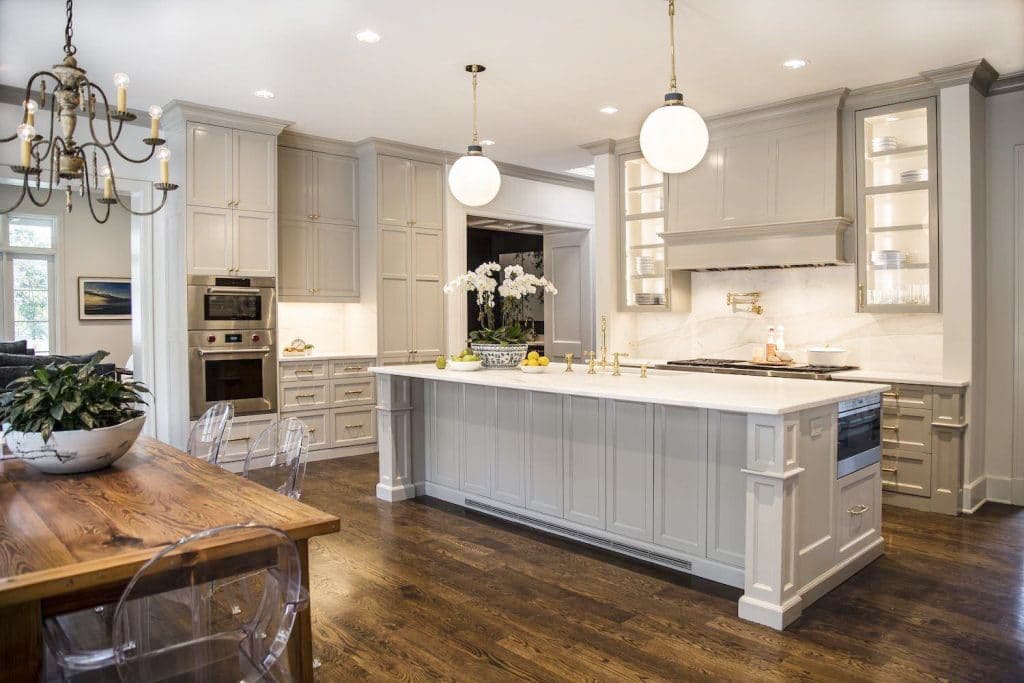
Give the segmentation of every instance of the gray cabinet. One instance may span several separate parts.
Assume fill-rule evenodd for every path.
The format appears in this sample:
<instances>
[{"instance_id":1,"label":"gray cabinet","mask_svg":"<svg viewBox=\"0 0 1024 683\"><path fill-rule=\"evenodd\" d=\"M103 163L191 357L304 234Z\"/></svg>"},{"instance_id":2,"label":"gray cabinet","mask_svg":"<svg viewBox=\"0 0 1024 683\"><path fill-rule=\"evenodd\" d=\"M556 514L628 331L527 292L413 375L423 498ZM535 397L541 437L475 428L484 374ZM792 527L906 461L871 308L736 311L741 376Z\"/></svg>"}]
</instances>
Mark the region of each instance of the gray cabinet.
<instances>
[{"instance_id":1,"label":"gray cabinet","mask_svg":"<svg viewBox=\"0 0 1024 683\"><path fill-rule=\"evenodd\" d=\"M358 224L358 159L340 155L283 146L279 148L279 191L282 220L304 220L335 224L354 225Z\"/></svg>"},{"instance_id":2,"label":"gray cabinet","mask_svg":"<svg viewBox=\"0 0 1024 683\"><path fill-rule=\"evenodd\" d=\"M706 491L708 454L707 411L689 407L655 406L654 428L654 543L701 557L706 555L707 496Z\"/></svg>"},{"instance_id":3,"label":"gray cabinet","mask_svg":"<svg viewBox=\"0 0 1024 683\"><path fill-rule=\"evenodd\" d=\"M499 409L495 417L496 425L495 445L493 452L491 497L499 501L525 508L526 399L527 393L522 391L498 388L496 398Z\"/></svg>"},{"instance_id":4,"label":"gray cabinet","mask_svg":"<svg viewBox=\"0 0 1024 683\"><path fill-rule=\"evenodd\" d=\"M189 274L206 275L236 275L260 277L277 275L276 222L272 213L189 206L186 212L186 251Z\"/></svg>"},{"instance_id":5,"label":"gray cabinet","mask_svg":"<svg viewBox=\"0 0 1024 683\"><path fill-rule=\"evenodd\" d=\"M604 419L601 399L575 396L567 396L565 400L568 412L565 434L564 493L565 519L601 529L605 529L606 478L604 432Z\"/></svg>"},{"instance_id":6,"label":"gray cabinet","mask_svg":"<svg viewBox=\"0 0 1024 683\"><path fill-rule=\"evenodd\" d=\"M465 416L462 433L461 491L482 496L489 496L491 492L491 454L494 450L496 435L496 389L492 387L468 385L456 385L464 389L464 406Z\"/></svg>"},{"instance_id":7,"label":"gray cabinet","mask_svg":"<svg viewBox=\"0 0 1024 683\"><path fill-rule=\"evenodd\" d=\"M526 468L526 507L531 510L559 517L563 517L563 399L561 395L536 392L530 392L527 398L527 419L530 425L527 435Z\"/></svg>"},{"instance_id":8,"label":"gray cabinet","mask_svg":"<svg viewBox=\"0 0 1024 683\"><path fill-rule=\"evenodd\" d=\"M643 541L651 541L653 537L653 482L650 475L653 469L653 405L647 404L608 400L606 413L607 517L606 530Z\"/></svg>"},{"instance_id":9,"label":"gray cabinet","mask_svg":"<svg viewBox=\"0 0 1024 683\"><path fill-rule=\"evenodd\" d=\"M442 165L434 163L407 159L381 154L378 158L378 224L386 225L413 226L441 231L443 224L444 181Z\"/></svg>"},{"instance_id":10,"label":"gray cabinet","mask_svg":"<svg viewBox=\"0 0 1024 683\"><path fill-rule=\"evenodd\" d=\"M378 315L379 354L396 362L422 362L432 360L442 353L444 342L442 275L443 253L442 235L438 231L417 228L383 226L378 230L379 269Z\"/></svg>"},{"instance_id":11,"label":"gray cabinet","mask_svg":"<svg viewBox=\"0 0 1024 683\"><path fill-rule=\"evenodd\" d=\"M747 462L747 416L742 414L708 410L708 499L707 558L743 567L745 550L745 507L733 505L733 501L745 495L746 481L743 472Z\"/></svg>"}]
</instances>

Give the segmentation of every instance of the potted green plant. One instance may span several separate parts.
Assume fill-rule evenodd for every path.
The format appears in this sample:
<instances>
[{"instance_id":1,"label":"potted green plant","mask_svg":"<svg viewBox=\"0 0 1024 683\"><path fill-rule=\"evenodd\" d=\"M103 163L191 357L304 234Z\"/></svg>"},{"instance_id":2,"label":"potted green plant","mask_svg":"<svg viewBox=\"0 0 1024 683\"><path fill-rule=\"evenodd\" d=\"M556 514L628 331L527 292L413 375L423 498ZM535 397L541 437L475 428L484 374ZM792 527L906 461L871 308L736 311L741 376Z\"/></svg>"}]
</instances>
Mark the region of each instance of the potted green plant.
<instances>
[{"instance_id":1,"label":"potted green plant","mask_svg":"<svg viewBox=\"0 0 1024 683\"><path fill-rule=\"evenodd\" d=\"M497 263L487 262L447 283L444 288L445 293L461 292L475 292L479 309L478 320L483 328L470 333L470 344L475 355L481 358L485 368L515 369L526 355L531 334L526 328L526 300L540 291L556 295L558 290L545 278L526 273L521 265L510 265L505 267L500 285L492 274L502 270ZM495 292L501 295L502 326L495 326Z\"/></svg>"},{"instance_id":2,"label":"potted green plant","mask_svg":"<svg viewBox=\"0 0 1024 683\"><path fill-rule=\"evenodd\" d=\"M106 467L123 455L137 439L145 421L143 394L150 392L141 382L124 382L99 373L96 366L108 354L100 350L85 365L58 364L36 367L30 375L14 380L0 396L0 421L4 426L4 441L11 453L36 469L48 473L82 473Z\"/></svg>"}]
</instances>

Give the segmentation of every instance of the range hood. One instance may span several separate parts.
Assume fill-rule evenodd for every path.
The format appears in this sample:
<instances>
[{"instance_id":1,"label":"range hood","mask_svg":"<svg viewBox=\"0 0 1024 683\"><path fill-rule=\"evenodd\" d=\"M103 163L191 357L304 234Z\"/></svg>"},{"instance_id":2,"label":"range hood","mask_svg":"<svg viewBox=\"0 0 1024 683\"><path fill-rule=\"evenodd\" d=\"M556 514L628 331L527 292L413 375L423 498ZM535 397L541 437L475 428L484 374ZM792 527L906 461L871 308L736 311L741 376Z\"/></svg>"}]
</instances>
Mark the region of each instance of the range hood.
<instances>
[{"instance_id":1,"label":"range hood","mask_svg":"<svg viewBox=\"0 0 1024 683\"><path fill-rule=\"evenodd\" d=\"M823 219L752 225L721 227L710 229L660 233L665 245L665 269L694 271L751 269L838 265L844 263L844 234L851 221L843 216Z\"/></svg>"}]
</instances>

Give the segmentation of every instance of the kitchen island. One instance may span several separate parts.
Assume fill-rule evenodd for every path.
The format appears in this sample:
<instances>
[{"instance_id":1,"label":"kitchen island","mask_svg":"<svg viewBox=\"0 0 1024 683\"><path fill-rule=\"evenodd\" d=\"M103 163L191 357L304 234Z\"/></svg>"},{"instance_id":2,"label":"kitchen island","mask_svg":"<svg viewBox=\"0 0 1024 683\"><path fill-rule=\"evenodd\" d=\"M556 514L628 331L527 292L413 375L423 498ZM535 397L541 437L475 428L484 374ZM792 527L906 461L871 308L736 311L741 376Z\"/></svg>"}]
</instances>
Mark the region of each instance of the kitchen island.
<instances>
[{"instance_id":1,"label":"kitchen island","mask_svg":"<svg viewBox=\"0 0 1024 683\"><path fill-rule=\"evenodd\" d=\"M425 495L612 551L744 589L738 608L740 617L781 630L798 617L804 608L882 554L880 469L877 463L837 479L838 403L877 395L889 388L884 385L674 372L588 374L584 366L552 366L542 375L510 371L456 372L422 364L373 368L378 383L379 499L394 502Z\"/></svg>"}]
</instances>

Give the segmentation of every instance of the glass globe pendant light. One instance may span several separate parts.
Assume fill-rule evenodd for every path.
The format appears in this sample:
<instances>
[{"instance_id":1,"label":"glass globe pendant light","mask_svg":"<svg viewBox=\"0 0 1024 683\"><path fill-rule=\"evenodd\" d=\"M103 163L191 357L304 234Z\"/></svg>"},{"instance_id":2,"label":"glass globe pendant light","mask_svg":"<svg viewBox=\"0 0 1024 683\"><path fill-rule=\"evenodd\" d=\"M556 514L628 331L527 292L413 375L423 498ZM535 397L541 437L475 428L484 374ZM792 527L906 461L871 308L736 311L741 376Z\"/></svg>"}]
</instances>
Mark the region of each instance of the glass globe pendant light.
<instances>
[{"instance_id":1,"label":"glass globe pendant light","mask_svg":"<svg viewBox=\"0 0 1024 683\"><path fill-rule=\"evenodd\" d=\"M674 30L675 0L669 0L670 56L671 68L670 91L664 96L665 104L648 115L642 126L639 141L643 156L651 166L664 173L680 173L690 170L702 160L708 148L709 134L706 124L698 113L684 104L683 95L677 90Z\"/></svg>"},{"instance_id":2,"label":"glass globe pendant light","mask_svg":"<svg viewBox=\"0 0 1024 683\"><path fill-rule=\"evenodd\" d=\"M494 162L482 154L482 147L479 142L477 119L477 75L485 70L485 66L473 64L465 67L466 71L472 73L473 99L473 136L466 155L459 158L451 167L448 178L449 188L457 200L464 205L472 207L482 206L492 201L499 191L501 184L501 175Z\"/></svg>"}]
</instances>

